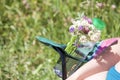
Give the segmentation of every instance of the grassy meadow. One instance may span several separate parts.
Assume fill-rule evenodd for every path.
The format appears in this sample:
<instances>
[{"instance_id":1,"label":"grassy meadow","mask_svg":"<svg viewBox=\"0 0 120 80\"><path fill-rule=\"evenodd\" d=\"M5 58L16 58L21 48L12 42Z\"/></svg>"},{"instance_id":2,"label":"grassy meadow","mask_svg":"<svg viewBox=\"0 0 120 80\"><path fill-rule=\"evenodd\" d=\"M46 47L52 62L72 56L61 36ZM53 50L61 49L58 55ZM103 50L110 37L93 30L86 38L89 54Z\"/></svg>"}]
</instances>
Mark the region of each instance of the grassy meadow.
<instances>
[{"instance_id":1,"label":"grassy meadow","mask_svg":"<svg viewBox=\"0 0 120 80\"><path fill-rule=\"evenodd\" d=\"M67 44L70 38L69 34L68 29L71 24L71 19L74 18L78 17L78 14L84 12L84 14L91 18L96 17L100 18L106 23L106 27L103 31L102 35L101 40L104 39L114 37L119 37L120 35L120 1L118 0L0 0L0 80L60 80L53 71L53 68L58 59L59 55L53 50L50 48L45 46L37 41L35 37L38 36L42 36L55 41L55 42Z\"/></svg>"}]
</instances>

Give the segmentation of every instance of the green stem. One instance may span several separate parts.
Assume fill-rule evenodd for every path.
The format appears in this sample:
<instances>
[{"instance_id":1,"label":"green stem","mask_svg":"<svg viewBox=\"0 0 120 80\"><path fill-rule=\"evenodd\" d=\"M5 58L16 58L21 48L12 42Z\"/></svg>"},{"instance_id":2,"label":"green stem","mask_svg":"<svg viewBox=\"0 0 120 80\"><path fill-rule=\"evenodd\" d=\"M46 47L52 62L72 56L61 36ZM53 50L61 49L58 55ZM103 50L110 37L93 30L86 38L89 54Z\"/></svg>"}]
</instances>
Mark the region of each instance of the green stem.
<instances>
[{"instance_id":1,"label":"green stem","mask_svg":"<svg viewBox=\"0 0 120 80\"><path fill-rule=\"evenodd\" d=\"M75 42L77 38L77 36L76 35L72 36L72 38L70 39L70 43L69 41L65 50L68 54L73 53L75 51L76 47L72 45L75 43Z\"/></svg>"}]
</instances>

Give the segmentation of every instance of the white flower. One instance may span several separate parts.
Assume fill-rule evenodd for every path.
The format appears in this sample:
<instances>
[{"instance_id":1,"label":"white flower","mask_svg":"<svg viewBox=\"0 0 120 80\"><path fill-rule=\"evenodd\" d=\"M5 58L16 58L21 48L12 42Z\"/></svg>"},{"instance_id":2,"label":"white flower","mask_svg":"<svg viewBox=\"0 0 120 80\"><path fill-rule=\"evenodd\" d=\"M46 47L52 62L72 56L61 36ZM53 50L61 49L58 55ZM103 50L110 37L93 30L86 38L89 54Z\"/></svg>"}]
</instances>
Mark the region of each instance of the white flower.
<instances>
[{"instance_id":1,"label":"white flower","mask_svg":"<svg viewBox=\"0 0 120 80\"><path fill-rule=\"evenodd\" d=\"M95 28L95 26L91 24L89 26L93 31Z\"/></svg>"},{"instance_id":2,"label":"white flower","mask_svg":"<svg viewBox=\"0 0 120 80\"><path fill-rule=\"evenodd\" d=\"M72 21L73 25L77 26L80 25L81 21L80 23L80 20L75 20L77 21L73 20Z\"/></svg>"},{"instance_id":3,"label":"white flower","mask_svg":"<svg viewBox=\"0 0 120 80\"><path fill-rule=\"evenodd\" d=\"M95 42L99 40L100 36L99 36L95 34L91 36L90 35L90 39Z\"/></svg>"},{"instance_id":4,"label":"white flower","mask_svg":"<svg viewBox=\"0 0 120 80\"><path fill-rule=\"evenodd\" d=\"M116 5L113 4L111 7L113 10L116 9Z\"/></svg>"},{"instance_id":5,"label":"white flower","mask_svg":"<svg viewBox=\"0 0 120 80\"><path fill-rule=\"evenodd\" d=\"M79 41L84 43L87 42L87 37L83 35L82 35L79 40Z\"/></svg>"},{"instance_id":6,"label":"white flower","mask_svg":"<svg viewBox=\"0 0 120 80\"><path fill-rule=\"evenodd\" d=\"M89 37L93 35L95 33L93 31L89 31L88 34Z\"/></svg>"},{"instance_id":7,"label":"white flower","mask_svg":"<svg viewBox=\"0 0 120 80\"><path fill-rule=\"evenodd\" d=\"M74 24L76 21L73 19L71 19L72 24Z\"/></svg>"},{"instance_id":8,"label":"white flower","mask_svg":"<svg viewBox=\"0 0 120 80\"><path fill-rule=\"evenodd\" d=\"M99 30L97 30L96 33L97 36L101 36L101 31Z\"/></svg>"},{"instance_id":9,"label":"white flower","mask_svg":"<svg viewBox=\"0 0 120 80\"><path fill-rule=\"evenodd\" d=\"M84 26L87 26L88 25L88 21L86 20L84 20L80 23Z\"/></svg>"},{"instance_id":10,"label":"white flower","mask_svg":"<svg viewBox=\"0 0 120 80\"><path fill-rule=\"evenodd\" d=\"M79 27L77 26L81 25L81 21L79 20L76 21L76 26Z\"/></svg>"},{"instance_id":11,"label":"white flower","mask_svg":"<svg viewBox=\"0 0 120 80\"><path fill-rule=\"evenodd\" d=\"M97 33L101 33L101 31L99 30L97 30Z\"/></svg>"}]
</instances>

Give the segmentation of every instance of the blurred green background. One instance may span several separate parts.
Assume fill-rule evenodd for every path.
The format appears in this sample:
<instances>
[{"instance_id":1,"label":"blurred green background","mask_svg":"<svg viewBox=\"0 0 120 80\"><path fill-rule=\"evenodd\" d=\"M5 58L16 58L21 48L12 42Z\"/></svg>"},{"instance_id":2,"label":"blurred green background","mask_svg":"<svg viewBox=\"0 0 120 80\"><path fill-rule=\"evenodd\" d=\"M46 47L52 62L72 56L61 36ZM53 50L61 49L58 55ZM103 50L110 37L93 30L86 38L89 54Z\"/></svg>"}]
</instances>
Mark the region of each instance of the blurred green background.
<instances>
[{"instance_id":1,"label":"blurred green background","mask_svg":"<svg viewBox=\"0 0 120 80\"><path fill-rule=\"evenodd\" d=\"M101 18L106 23L107 27L103 30L102 37L101 39L104 39L114 37L119 37L120 35L120 1L118 0L0 0L0 80L60 80L55 74L53 71L53 68L58 59L59 56L55 51L50 48L45 46L37 41L35 37L38 36L42 36L55 41L55 42L67 44L69 40L70 36L68 30L68 29L71 24L71 19L77 17L79 12L80 13L84 12L87 16L91 18L96 17Z\"/></svg>"}]
</instances>

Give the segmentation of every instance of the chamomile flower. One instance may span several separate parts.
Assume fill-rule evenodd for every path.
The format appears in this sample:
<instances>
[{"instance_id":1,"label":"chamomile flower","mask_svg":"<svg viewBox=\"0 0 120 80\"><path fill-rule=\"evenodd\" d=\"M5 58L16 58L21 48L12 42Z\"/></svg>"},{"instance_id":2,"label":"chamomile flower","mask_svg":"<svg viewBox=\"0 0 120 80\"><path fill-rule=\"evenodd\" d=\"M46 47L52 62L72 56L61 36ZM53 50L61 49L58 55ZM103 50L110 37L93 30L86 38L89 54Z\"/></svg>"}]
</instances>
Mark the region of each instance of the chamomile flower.
<instances>
[{"instance_id":1,"label":"chamomile flower","mask_svg":"<svg viewBox=\"0 0 120 80\"><path fill-rule=\"evenodd\" d=\"M83 43L87 42L87 37L83 35L82 35L79 40L79 41Z\"/></svg>"},{"instance_id":2,"label":"chamomile flower","mask_svg":"<svg viewBox=\"0 0 120 80\"><path fill-rule=\"evenodd\" d=\"M100 38L101 37L95 34L91 36L90 37L91 41L95 42L99 41Z\"/></svg>"},{"instance_id":3,"label":"chamomile flower","mask_svg":"<svg viewBox=\"0 0 120 80\"><path fill-rule=\"evenodd\" d=\"M93 35L95 33L93 31L89 31L88 34L89 37Z\"/></svg>"}]
</instances>

